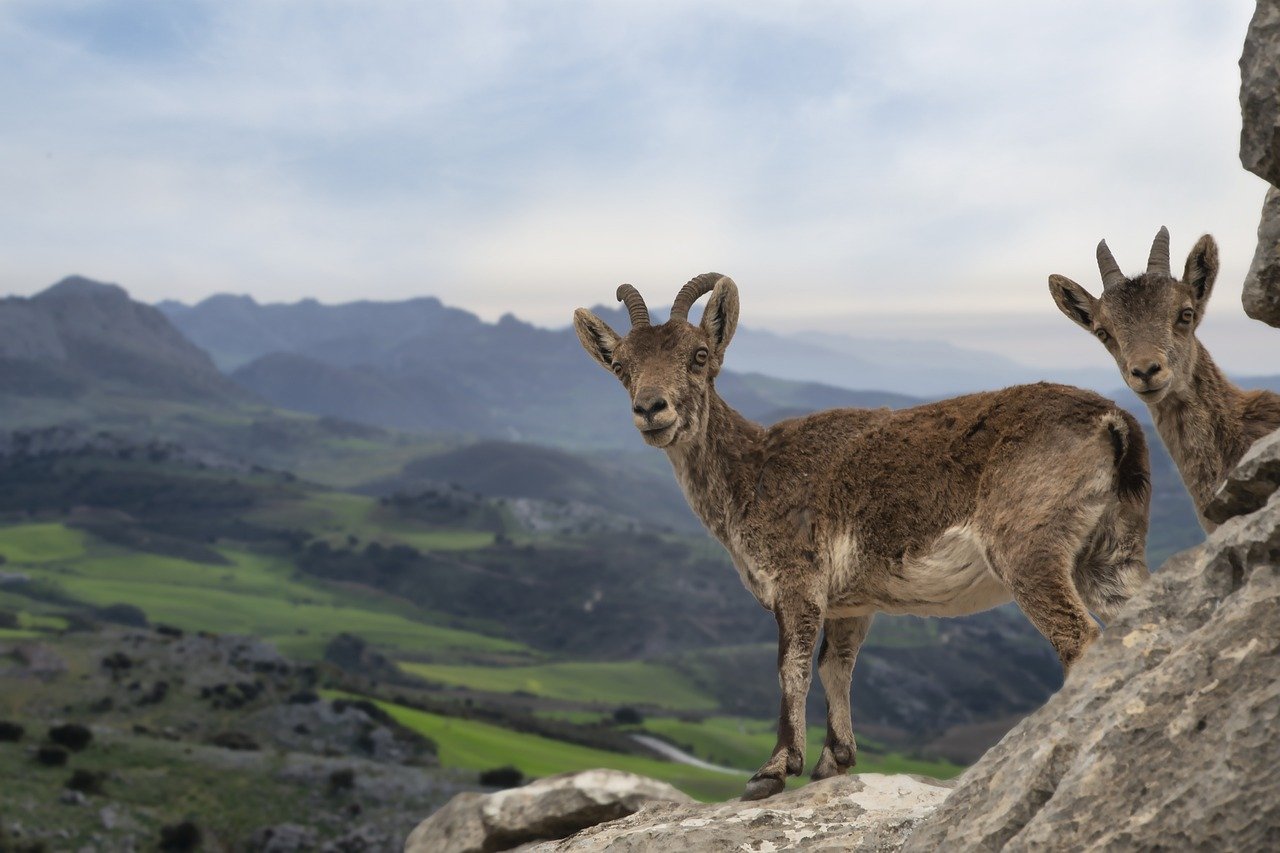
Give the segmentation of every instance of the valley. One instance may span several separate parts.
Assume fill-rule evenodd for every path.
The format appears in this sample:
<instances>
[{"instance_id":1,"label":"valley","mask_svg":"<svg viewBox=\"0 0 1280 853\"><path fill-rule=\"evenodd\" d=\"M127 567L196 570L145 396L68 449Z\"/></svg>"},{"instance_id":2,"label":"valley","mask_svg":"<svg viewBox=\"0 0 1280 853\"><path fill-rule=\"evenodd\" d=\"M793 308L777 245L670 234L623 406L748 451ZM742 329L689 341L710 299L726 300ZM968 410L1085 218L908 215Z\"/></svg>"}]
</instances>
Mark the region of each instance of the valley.
<instances>
[{"instance_id":1,"label":"valley","mask_svg":"<svg viewBox=\"0 0 1280 853\"><path fill-rule=\"evenodd\" d=\"M390 838L454 792L594 766L628 769L670 782L699 799L731 798L772 747L777 697L774 620L746 593L727 557L689 512L664 459L637 444L612 381L582 357L572 336L507 319L492 325L428 299L397 306L264 306L233 300L195 307L138 305L120 289L74 278L33 299L0 302L0 328L23 329L0 344L0 719L28 733L0 747L0 768L32 779L0 794L20 804L18 823L50 843L153 842L160 832L190 823L211 837L241 845L290 820L321 841L357 831ZM1062 678L1055 654L1018 611L1004 608L960 619L880 617L858 659L852 691L860 770L952 776L1058 688ZM725 372L722 392L752 417L767 421L834 405L912 405L919 397ZM1201 538L1172 464L1153 441L1152 564ZM97 745L51 768L37 760L50 725L88 725ZM733 774L671 762L632 736L654 737ZM809 701L811 758L823 738L823 703L816 683ZM55 840L35 831L58 821L66 799L88 804ZM67 789L70 766L93 791ZM245 785L265 793L245 804Z\"/></svg>"}]
</instances>

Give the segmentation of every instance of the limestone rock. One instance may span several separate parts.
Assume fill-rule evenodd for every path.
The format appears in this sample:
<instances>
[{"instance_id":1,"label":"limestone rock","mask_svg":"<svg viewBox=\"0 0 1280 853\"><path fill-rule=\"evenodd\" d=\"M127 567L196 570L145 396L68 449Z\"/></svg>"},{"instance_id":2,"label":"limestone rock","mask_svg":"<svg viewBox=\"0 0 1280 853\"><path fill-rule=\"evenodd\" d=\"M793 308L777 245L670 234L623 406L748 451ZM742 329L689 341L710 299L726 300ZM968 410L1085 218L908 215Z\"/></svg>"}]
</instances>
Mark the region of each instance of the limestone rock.
<instances>
[{"instance_id":1,"label":"limestone rock","mask_svg":"<svg viewBox=\"0 0 1280 853\"><path fill-rule=\"evenodd\" d=\"M1280 849L1280 737L1280 574L1280 492L1275 492L1259 511L1227 520L1202 546L1174 557L1141 590L1076 666L1062 689L1046 705L1023 721L964 775L954 793L906 840L905 851L988 850L1174 849L1215 851Z\"/></svg>"},{"instance_id":2,"label":"limestone rock","mask_svg":"<svg viewBox=\"0 0 1280 853\"><path fill-rule=\"evenodd\" d=\"M461 793L417 827L406 842L405 853L478 853L510 849L525 842L562 838L584 828L630 815L646 804L658 802L691 803L689 797L666 783L622 771L598 769L547 777L524 786L491 794Z\"/></svg>"},{"instance_id":3,"label":"limestone rock","mask_svg":"<svg viewBox=\"0 0 1280 853\"><path fill-rule=\"evenodd\" d=\"M830 778L762 801L732 801L714 804L664 804L648 807L630 817L591 828L564 840L528 847L529 853L623 853L670 853L677 850L696 850L704 853L799 850L896 851L909 831L948 795L951 783L907 775L862 774Z\"/></svg>"},{"instance_id":4,"label":"limestone rock","mask_svg":"<svg viewBox=\"0 0 1280 853\"><path fill-rule=\"evenodd\" d=\"M1240 98L1243 120L1240 156L1244 167L1275 186L1280 186L1280 0L1259 0L1247 34L1240 62L1242 80Z\"/></svg>"},{"instance_id":5,"label":"limestone rock","mask_svg":"<svg viewBox=\"0 0 1280 853\"><path fill-rule=\"evenodd\" d=\"M1246 312L1250 317L1280 328L1280 190L1273 186L1267 193L1258 230L1258 244L1243 287L1242 302ZM1280 127L1275 131L1280 139ZM1280 64L1280 55L1275 61Z\"/></svg>"},{"instance_id":6,"label":"limestone rock","mask_svg":"<svg viewBox=\"0 0 1280 853\"><path fill-rule=\"evenodd\" d=\"M1280 430L1255 442L1224 482L1205 509L1205 515L1209 520L1220 523L1232 517L1255 512L1265 505L1270 496L1280 487Z\"/></svg>"}]
</instances>

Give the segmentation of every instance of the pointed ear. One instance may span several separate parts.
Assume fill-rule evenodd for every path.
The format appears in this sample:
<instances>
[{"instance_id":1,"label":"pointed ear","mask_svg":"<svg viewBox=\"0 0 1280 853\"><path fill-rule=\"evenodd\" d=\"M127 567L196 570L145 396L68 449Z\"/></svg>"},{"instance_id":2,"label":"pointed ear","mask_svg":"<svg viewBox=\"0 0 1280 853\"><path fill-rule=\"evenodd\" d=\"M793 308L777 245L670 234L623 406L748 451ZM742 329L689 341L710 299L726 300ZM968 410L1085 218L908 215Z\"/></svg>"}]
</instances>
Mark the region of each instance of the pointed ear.
<instances>
[{"instance_id":1,"label":"pointed ear","mask_svg":"<svg viewBox=\"0 0 1280 853\"><path fill-rule=\"evenodd\" d=\"M739 316L739 304L738 293L735 283L727 277L722 277L714 288L704 311L700 325L710 338L717 356L722 356L734 334Z\"/></svg>"},{"instance_id":2,"label":"pointed ear","mask_svg":"<svg viewBox=\"0 0 1280 853\"><path fill-rule=\"evenodd\" d=\"M586 309L579 308L574 311L574 327L582 346L603 368L611 372L614 352L621 339L606 323Z\"/></svg>"},{"instance_id":3,"label":"pointed ear","mask_svg":"<svg viewBox=\"0 0 1280 853\"><path fill-rule=\"evenodd\" d=\"M1049 275L1049 289L1056 303L1062 312L1075 323L1093 334L1093 323L1096 316L1098 301L1079 284L1063 276Z\"/></svg>"},{"instance_id":4,"label":"pointed ear","mask_svg":"<svg viewBox=\"0 0 1280 853\"><path fill-rule=\"evenodd\" d=\"M1205 234L1198 240L1188 257L1182 281L1191 287L1196 301L1197 309L1203 309L1211 294L1219 267L1218 248L1211 235Z\"/></svg>"}]
</instances>

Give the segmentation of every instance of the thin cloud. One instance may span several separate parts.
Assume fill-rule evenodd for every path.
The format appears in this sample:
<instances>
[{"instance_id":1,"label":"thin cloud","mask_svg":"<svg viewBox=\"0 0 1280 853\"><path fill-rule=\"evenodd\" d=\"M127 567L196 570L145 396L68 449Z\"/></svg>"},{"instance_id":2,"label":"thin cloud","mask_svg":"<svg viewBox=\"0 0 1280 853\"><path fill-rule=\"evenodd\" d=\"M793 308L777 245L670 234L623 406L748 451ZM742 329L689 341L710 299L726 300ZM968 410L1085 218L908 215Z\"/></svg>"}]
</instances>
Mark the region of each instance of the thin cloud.
<instances>
[{"instance_id":1,"label":"thin cloud","mask_svg":"<svg viewBox=\"0 0 1280 853\"><path fill-rule=\"evenodd\" d=\"M758 324L794 329L917 310L1051 312L1043 282L1050 271L1090 281L1092 245L1104 234L1128 266L1140 262L1154 229L1165 223L1184 243L1212 230L1225 251L1218 303L1232 303L1252 251L1262 185L1238 167L1237 57L1252 2L900 3L268 3L229 0L186 4L28 1L7 4L0 16L0 47L12 60L0 88L8 108L0 119L0 227L10 237L0 289L28 294L71 271L118 281L140 298L194 300L218 291L251 292L262 300L396 298L428 293L493 318L504 312L559 326L573 306L601 301L623 279L665 294L693 273L715 267L736 276Z\"/></svg>"}]
</instances>

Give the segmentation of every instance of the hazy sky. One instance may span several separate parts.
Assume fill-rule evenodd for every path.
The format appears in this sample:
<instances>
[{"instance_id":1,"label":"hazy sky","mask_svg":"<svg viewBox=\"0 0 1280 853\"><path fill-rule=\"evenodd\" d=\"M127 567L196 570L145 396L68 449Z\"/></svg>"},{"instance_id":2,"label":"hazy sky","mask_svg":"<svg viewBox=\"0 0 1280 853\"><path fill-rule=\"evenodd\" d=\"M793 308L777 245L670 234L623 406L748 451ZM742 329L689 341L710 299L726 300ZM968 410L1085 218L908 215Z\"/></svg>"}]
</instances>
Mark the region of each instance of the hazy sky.
<instances>
[{"instance_id":1,"label":"hazy sky","mask_svg":"<svg viewBox=\"0 0 1280 853\"><path fill-rule=\"evenodd\" d=\"M919 328L1042 360L1076 355L1104 364L1106 355L1056 313L1045 288L1046 273L1062 272L1097 290L1093 246L1105 234L1126 270L1141 269L1154 230L1167 223L1180 259L1204 230L1218 236L1225 260L1214 308L1227 361L1280 363L1280 335L1243 321L1238 288L1251 255L1264 184L1238 166L1238 58L1252 0L880 2L355 2L10 0L0 6L0 234L0 292L26 294L72 272L121 283L139 298L196 300L216 291L247 292L262 301L384 299L430 294L493 319L506 310L542 324L564 324L573 306L605 301L624 279L663 302L692 274L714 268L734 276L742 290L744 322L784 330L815 328L901 336L913 331L909 312L925 312Z\"/></svg>"}]
</instances>

